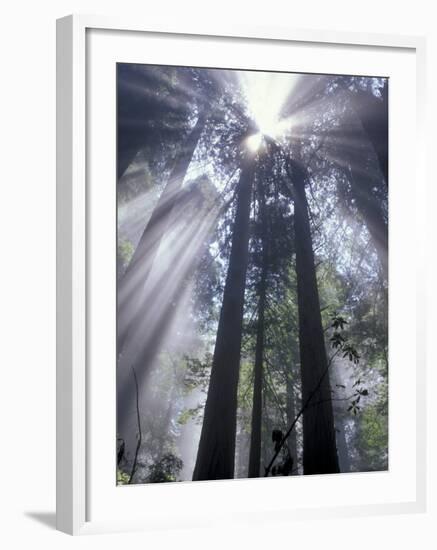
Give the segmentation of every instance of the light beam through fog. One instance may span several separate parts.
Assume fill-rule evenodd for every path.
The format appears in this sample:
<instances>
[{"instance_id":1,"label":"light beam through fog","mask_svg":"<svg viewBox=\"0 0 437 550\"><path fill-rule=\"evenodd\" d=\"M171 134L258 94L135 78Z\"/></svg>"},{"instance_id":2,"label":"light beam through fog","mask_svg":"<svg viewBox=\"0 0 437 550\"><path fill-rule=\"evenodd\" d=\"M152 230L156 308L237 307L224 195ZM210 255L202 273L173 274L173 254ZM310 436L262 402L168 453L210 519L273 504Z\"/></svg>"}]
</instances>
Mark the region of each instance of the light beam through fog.
<instances>
[{"instance_id":1,"label":"light beam through fog","mask_svg":"<svg viewBox=\"0 0 437 550\"><path fill-rule=\"evenodd\" d=\"M332 432L335 445L328 451L337 456L341 471L385 470L388 462L387 317L387 184L384 163L387 134L387 81L373 78L148 66L121 64L118 70L118 232L117 483L191 480L198 453L202 424L217 430L216 441L227 441L221 419L206 411L204 402L233 394L223 381L224 396L211 396L211 380L227 368L226 346L217 352L217 337L224 315L223 296L226 288L231 302L239 300L234 282L243 268L246 274L241 327L236 322L235 331L241 331L237 395L228 404L235 409L236 443L234 477L248 477L249 456L253 461L253 445L259 445L259 476L334 473L327 461L313 461L309 449L319 448L318 456L325 455L322 433ZM219 447L201 450L212 480L230 454ZM305 347L305 330L308 323L317 331L324 346L313 356ZM241 221L241 185L251 185L250 209L246 226ZM238 262L245 254L235 233L248 231L249 239L247 266ZM329 372L320 383L312 378L325 354ZM136 462L134 458L138 437L137 413L142 420L141 446ZM243 179L243 164L253 175L250 182ZM307 406L304 397L315 390L317 397ZM138 379L138 412L133 369ZM250 436L260 426L259 440ZM261 384L255 390L256 371ZM334 425L328 424L331 409Z\"/></svg>"}]
</instances>

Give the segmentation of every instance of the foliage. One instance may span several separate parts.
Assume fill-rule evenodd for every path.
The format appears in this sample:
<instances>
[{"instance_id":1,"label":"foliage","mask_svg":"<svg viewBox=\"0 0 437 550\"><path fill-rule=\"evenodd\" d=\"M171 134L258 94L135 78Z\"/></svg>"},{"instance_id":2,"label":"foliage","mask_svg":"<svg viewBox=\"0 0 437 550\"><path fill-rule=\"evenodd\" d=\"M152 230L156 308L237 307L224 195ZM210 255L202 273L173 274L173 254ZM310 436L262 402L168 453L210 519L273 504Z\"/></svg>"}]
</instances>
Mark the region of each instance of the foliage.
<instances>
[{"instance_id":1,"label":"foliage","mask_svg":"<svg viewBox=\"0 0 437 550\"><path fill-rule=\"evenodd\" d=\"M132 257L134 252L134 248L131 242L127 240L118 239L117 248L117 277L120 278L125 271Z\"/></svg>"},{"instance_id":2,"label":"foliage","mask_svg":"<svg viewBox=\"0 0 437 550\"><path fill-rule=\"evenodd\" d=\"M124 485L129 483L129 481L130 475L127 473L119 469L117 469L117 485Z\"/></svg>"},{"instance_id":3,"label":"foliage","mask_svg":"<svg viewBox=\"0 0 437 550\"><path fill-rule=\"evenodd\" d=\"M276 463L271 470L271 474L273 477L278 476L287 476L292 474L293 468L294 460L291 454L288 446L284 446L282 452L281 461ZM274 444L274 448L275 452L280 450L280 444L283 438L283 434L281 430L276 429L272 431L272 440Z\"/></svg>"},{"instance_id":4,"label":"foliage","mask_svg":"<svg viewBox=\"0 0 437 550\"><path fill-rule=\"evenodd\" d=\"M151 483L168 482L173 482L177 480L177 477L183 466L182 460L173 454L170 453L165 455L156 463L151 466L149 476L148 474L147 482Z\"/></svg>"}]
</instances>

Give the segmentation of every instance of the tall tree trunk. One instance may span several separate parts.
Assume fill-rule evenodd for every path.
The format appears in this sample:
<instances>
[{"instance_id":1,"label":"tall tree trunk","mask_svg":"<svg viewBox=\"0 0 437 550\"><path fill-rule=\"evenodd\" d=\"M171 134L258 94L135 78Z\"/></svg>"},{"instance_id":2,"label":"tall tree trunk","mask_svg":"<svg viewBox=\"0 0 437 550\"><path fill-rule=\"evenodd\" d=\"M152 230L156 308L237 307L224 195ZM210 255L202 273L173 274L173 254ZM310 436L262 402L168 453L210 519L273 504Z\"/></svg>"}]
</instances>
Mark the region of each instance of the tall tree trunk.
<instances>
[{"instance_id":1,"label":"tall tree trunk","mask_svg":"<svg viewBox=\"0 0 437 550\"><path fill-rule=\"evenodd\" d=\"M224 479L234 478L234 471L236 426L237 400L241 345L244 299L248 254L250 207L255 165L253 155L245 154L237 194L237 202L230 257L214 351L213 362L200 439L193 480Z\"/></svg>"},{"instance_id":2,"label":"tall tree trunk","mask_svg":"<svg viewBox=\"0 0 437 550\"><path fill-rule=\"evenodd\" d=\"M386 80L382 89L380 98L375 97L371 92L358 89L351 91L344 81L342 77L336 81L345 92L349 98L352 107L361 124L361 126L374 151L382 174L387 186L389 176L388 167L388 80Z\"/></svg>"},{"instance_id":3,"label":"tall tree trunk","mask_svg":"<svg viewBox=\"0 0 437 550\"><path fill-rule=\"evenodd\" d=\"M339 472L330 385L327 359L321 317L308 208L305 188L307 177L303 167L290 159L294 192L294 219L296 247L296 266L299 324L299 340L302 384L302 401L305 402L320 384L303 416L303 460L304 474L319 474ZM315 406L310 405L314 403L320 403Z\"/></svg>"},{"instance_id":4,"label":"tall tree trunk","mask_svg":"<svg viewBox=\"0 0 437 550\"><path fill-rule=\"evenodd\" d=\"M262 428L261 435L262 433L261 447L262 461L263 465L268 464L271 457L272 443L272 431L273 427L271 424L270 419L267 412L267 405L266 400L263 400L262 407ZM263 395L267 394L267 387L265 376L263 380L263 385L262 389Z\"/></svg>"},{"instance_id":5,"label":"tall tree trunk","mask_svg":"<svg viewBox=\"0 0 437 550\"><path fill-rule=\"evenodd\" d=\"M251 432L248 477L260 477L261 440L262 420L262 400L263 370L265 331L265 309L268 263L268 239L264 195L261 189L260 208L262 231L262 268L259 289L257 332L255 355L254 376L253 399L251 426Z\"/></svg>"},{"instance_id":6,"label":"tall tree trunk","mask_svg":"<svg viewBox=\"0 0 437 550\"><path fill-rule=\"evenodd\" d=\"M354 93L350 92L355 111L360 119L363 128L372 146L375 153L386 184L388 185L388 83L388 79L381 91L381 98L377 98L368 92L360 91Z\"/></svg>"},{"instance_id":7,"label":"tall tree trunk","mask_svg":"<svg viewBox=\"0 0 437 550\"><path fill-rule=\"evenodd\" d=\"M291 369L287 372L286 385L287 398L286 402L287 426L290 426L294 420L296 416L296 408L294 391L293 384L293 378L292 374ZM297 448L297 440L296 429L293 429L288 439L288 447L291 455L293 459L293 469L294 471L291 475L297 474L298 463Z\"/></svg>"},{"instance_id":8,"label":"tall tree trunk","mask_svg":"<svg viewBox=\"0 0 437 550\"><path fill-rule=\"evenodd\" d=\"M133 256L117 289L117 340L118 354L122 351L130 328L136 324L143 313L145 293L145 286L157 254L161 242L169 227L173 208L177 201L180 194L183 182L204 126L206 118L205 113L201 113L193 129L176 161L170 177L144 230Z\"/></svg>"},{"instance_id":9,"label":"tall tree trunk","mask_svg":"<svg viewBox=\"0 0 437 550\"><path fill-rule=\"evenodd\" d=\"M251 432L248 477L252 478L260 476L261 438L262 414L262 390L263 370L264 336L265 296L265 280L264 283L264 289L261 289L261 294L259 300L258 313L257 333L254 372L253 403L251 425Z\"/></svg>"},{"instance_id":10,"label":"tall tree trunk","mask_svg":"<svg viewBox=\"0 0 437 550\"><path fill-rule=\"evenodd\" d=\"M171 242L171 254L163 256L173 271L168 271L165 266L157 265L153 272L145 294L142 314L138 319L137 324L133 325L124 348L117 358L117 432L125 439L128 449L131 444L131 405L134 393L134 389L129 373L132 366L136 369L141 394L148 375L156 364L158 356L163 344L173 329L173 323L186 288L186 283L192 276L204 249L206 240L211 228L215 224L217 216L216 209L203 206L199 201L193 202L197 208L198 218L187 217L182 206L178 203L173 216L177 220L178 234ZM188 200L183 204L193 205Z\"/></svg>"},{"instance_id":11,"label":"tall tree trunk","mask_svg":"<svg viewBox=\"0 0 437 550\"><path fill-rule=\"evenodd\" d=\"M372 188L372 180L364 173L359 172L353 167L355 163L351 163L349 170L351 181L351 190L357 209L362 217L373 242L382 270L385 280L388 280L388 229L380 203L374 195Z\"/></svg>"},{"instance_id":12,"label":"tall tree trunk","mask_svg":"<svg viewBox=\"0 0 437 550\"><path fill-rule=\"evenodd\" d=\"M143 129L140 133L138 130L135 134L134 138L130 140L131 142L127 144L123 144L125 147L118 146L117 157L117 182L119 182L135 159L144 144L143 135Z\"/></svg>"}]
</instances>

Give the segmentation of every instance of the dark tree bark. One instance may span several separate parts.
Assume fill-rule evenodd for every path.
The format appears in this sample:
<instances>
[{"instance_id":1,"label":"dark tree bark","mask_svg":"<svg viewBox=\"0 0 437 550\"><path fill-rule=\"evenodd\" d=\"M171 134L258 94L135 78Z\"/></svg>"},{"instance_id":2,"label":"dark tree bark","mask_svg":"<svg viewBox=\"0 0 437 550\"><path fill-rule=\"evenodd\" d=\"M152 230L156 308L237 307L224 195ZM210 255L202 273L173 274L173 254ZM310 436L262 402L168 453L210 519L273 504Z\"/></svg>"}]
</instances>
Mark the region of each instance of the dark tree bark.
<instances>
[{"instance_id":1,"label":"dark tree bark","mask_svg":"<svg viewBox=\"0 0 437 550\"><path fill-rule=\"evenodd\" d=\"M296 416L296 407L294 391L293 384L293 377L291 372L288 372L286 382L287 399L286 404L287 421L287 425L290 426L294 420ZM290 475L298 474L296 470L298 466L297 445L297 441L296 430L294 429L291 433L288 439L288 447L294 464L293 468L294 472Z\"/></svg>"},{"instance_id":2,"label":"dark tree bark","mask_svg":"<svg viewBox=\"0 0 437 550\"><path fill-rule=\"evenodd\" d=\"M257 333L255 357L254 374L253 401L251 425L251 434L249 460L248 478L260 477L261 438L262 416L262 395L264 340L265 295L265 278L261 283L264 287L261 287L258 308L258 314Z\"/></svg>"},{"instance_id":3,"label":"dark tree bark","mask_svg":"<svg viewBox=\"0 0 437 550\"><path fill-rule=\"evenodd\" d=\"M205 115L203 112L199 117L197 122L176 161L170 177L144 230L133 256L117 289L117 340L118 354L123 350L130 328L136 325L143 314L146 284L161 242L169 227L172 213L174 206L180 197L183 182L196 147L205 124Z\"/></svg>"},{"instance_id":4,"label":"dark tree bark","mask_svg":"<svg viewBox=\"0 0 437 550\"><path fill-rule=\"evenodd\" d=\"M241 345L244 299L248 254L250 207L255 165L253 155L245 154L237 194L237 204L232 236L231 251L214 351L213 362L200 439L193 480L224 479L234 478L237 399Z\"/></svg>"},{"instance_id":5,"label":"dark tree bark","mask_svg":"<svg viewBox=\"0 0 437 550\"><path fill-rule=\"evenodd\" d=\"M261 190L260 209L262 229L262 264L259 288L257 331L255 354L253 400L251 427L251 434L249 460L248 477L252 478L260 476L261 441L262 419L262 398L263 376L264 347L265 335L265 310L268 263L268 239L264 196Z\"/></svg>"},{"instance_id":6,"label":"dark tree bark","mask_svg":"<svg viewBox=\"0 0 437 550\"><path fill-rule=\"evenodd\" d=\"M305 189L307 177L305 170L296 161L289 161L294 192L294 217L296 248L296 266L299 324L299 340L302 384L302 400L304 404L315 389L319 386L303 414L303 460L304 474L314 474L337 473L339 470L331 396L328 366L321 316L307 199ZM317 407L310 404L318 402Z\"/></svg>"}]
</instances>

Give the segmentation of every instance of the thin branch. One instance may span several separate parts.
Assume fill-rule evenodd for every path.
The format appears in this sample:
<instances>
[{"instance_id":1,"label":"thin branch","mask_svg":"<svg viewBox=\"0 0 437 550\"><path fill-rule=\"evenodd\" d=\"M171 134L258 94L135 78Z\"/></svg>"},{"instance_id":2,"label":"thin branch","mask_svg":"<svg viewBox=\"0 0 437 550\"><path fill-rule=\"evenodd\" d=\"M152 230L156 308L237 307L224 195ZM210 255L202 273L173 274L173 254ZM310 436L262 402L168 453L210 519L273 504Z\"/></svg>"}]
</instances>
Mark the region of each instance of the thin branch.
<instances>
[{"instance_id":1,"label":"thin branch","mask_svg":"<svg viewBox=\"0 0 437 550\"><path fill-rule=\"evenodd\" d=\"M139 407L139 393L138 382L135 370L132 365L132 369L136 390L136 406L138 429L138 437L136 449L134 459L130 476L128 483L131 484L137 468L137 464L138 456L142 441L142 434L140 414Z\"/></svg>"},{"instance_id":2,"label":"thin branch","mask_svg":"<svg viewBox=\"0 0 437 550\"><path fill-rule=\"evenodd\" d=\"M265 477L268 477L272 467L282 448L286 442L296 424L303 413L308 407L312 399L319 389L324 379L327 374L335 356L341 351L338 348L337 350L330 359L326 368L314 389L310 394L293 421L290 427L286 433L283 437L275 452L275 453L265 471Z\"/></svg>"}]
</instances>

